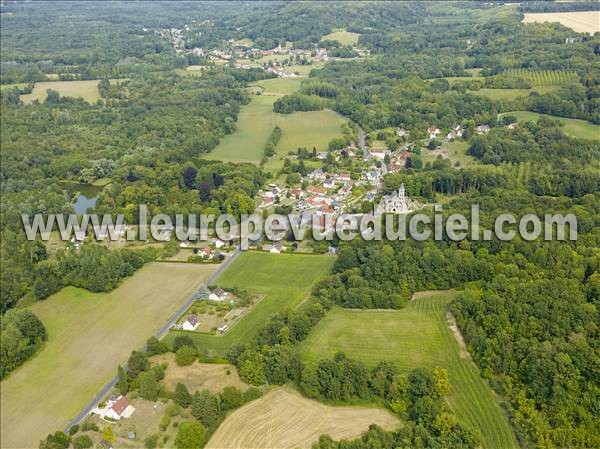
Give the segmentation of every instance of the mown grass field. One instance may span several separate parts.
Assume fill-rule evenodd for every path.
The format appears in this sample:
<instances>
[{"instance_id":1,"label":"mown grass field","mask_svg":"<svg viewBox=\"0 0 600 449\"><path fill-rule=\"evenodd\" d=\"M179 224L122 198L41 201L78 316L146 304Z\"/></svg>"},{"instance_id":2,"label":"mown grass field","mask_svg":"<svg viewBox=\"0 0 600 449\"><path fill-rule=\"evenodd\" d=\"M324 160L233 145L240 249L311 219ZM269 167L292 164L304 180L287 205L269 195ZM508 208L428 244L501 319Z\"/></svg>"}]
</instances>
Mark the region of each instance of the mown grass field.
<instances>
[{"instance_id":1,"label":"mown grass field","mask_svg":"<svg viewBox=\"0 0 600 449\"><path fill-rule=\"evenodd\" d=\"M582 12L541 13L528 13L524 14L523 23L542 22L557 22L578 32L581 32L593 34L596 32L600 31L600 11L584 11Z\"/></svg>"},{"instance_id":2,"label":"mown grass field","mask_svg":"<svg viewBox=\"0 0 600 449\"><path fill-rule=\"evenodd\" d=\"M24 103L30 103L36 99L43 103L47 96L47 90L50 89L57 91L61 96L65 96L77 98L82 98L88 102L92 103L101 98L98 88L98 84L100 80L79 80L77 81L59 81L39 82L35 83L34 87L31 94L25 94L20 97Z\"/></svg>"},{"instance_id":3,"label":"mown grass field","mask_svg":"<svg viewBox=\"0 0 600 449\"><path fill-rule=\"evenodd\" d=\"M67 425L115 374L117 365L125 362L132 350L141 347L187 299L203 280L207 279L217 265L175 264L152 263L144 267L110 293L92 293L82 289L67 287L43 301L39 301L30 307L46 326L50 338L40 351L1 383L1 431L3 448L22 448L37 447L40 440L48 434Z\"/></svg>"},{"instance_id":4,"label":"mown grass field","mask_svg":"<svg viewBox=\"0 0 600 449\"><path fill-rule=\"evenodd\" d=\"M262 94L252 96L251 102L240 110L236 124L237 128L232 134L226 136L217 147L205 156L206 159L218 160L230 162L244 162L259 163L263 157L265 146L276 123L278 114L273 113L273 104L280 96L295 92L300 87L300 80L296 78L273 78L252 84L262 89Z\"/></svg>"},{"instance_id":5,"label":"mown grass field","mask_svg":"<svg viewBox=\"0 0 600 449\"><path fill-rule=\"evenodd\" d=\"M282 128L282 136L276 148L279 155L286 154L290 151L295 151L299 147L305 147L311 149L315 146L318 151L326 151L330 140L336 137L342 136L341 129L342 124L348 120L336 112L329 110L318 111L296 112L289 114L276 114L276 124Z\"/></svg>"},{"instance_id":6,"label":"mown grass field","mask_svg":"<svg viewBox=\"0 0 600 449\"><path fill-rule=\"evenodd\" d=\"M317 442L320 435L327 434L336 440L357 438L368 430L369 425L376 424L385 429L392 430L400 426L400 421L388 411L380 408L327 406L317 401L306 398L290 388L281 387L271 391L262 397L245 405L231 413L219 427L206 445L207 449L234 449L250 448L273 449L293 449L297 448L308 449Z\"/></svg>"},{"instance_id":7,"label":"mown grass field","mask_svg":"<svg viewBox=\"0 0 600 449\"><path fill-rule=\"evenodd\" d=\"M370 368L383 359L392 362L405 372L418 367L430 367L439 366L447 368L452 389L449 399L450 406L461 420L480 430L483 438L483 447L487 449L506 449L518 447L509 424L488 384L482 379L476 366L461 347L450 328L446 314L447 304L455 297L453 292L432 292L418 297L401 310L350 310L334 308L320 321L300 347L303 358L307 363L313 363L320 359L333 357L336 352L343 351L348 357L363 361Z\"/></svg>"},{"instance_id":8,"label":"mown grass field","mask_svg":"<svg viewBox=\"0 0 600 449\"><path fill-rule=\"evenodd\" d=\"M220 160L227 162L246 162L259 163L264 154L264 149L274 126L274 114L272 110L273 104L275 97L263 95L253 96L250 103L242 108L238 116L237 124L237 129L231 134L227 135L214 150L207 154L206 159Z\"/></svg>"},{"instance_id":9,"label":"mown grass field","mask_svg":"<svg viewBox=\"0 0 600 449\"><path fill-rule=\"evenodd\" d=\"M224 288L240 288L255 294L265 295L263 299L257 304L235 325L225 335L213 335L182 331L172 331L164 338L168 344L178 335L184 334L192 337L202 351L211 356L223 356L231 345L238 342L247 342L253 337L261 326L265 324L271 315L286 308L293 308L308 296L315 282L328 273L335 259L328 255L272 254L265 252L243 252L219 277L214 283Z\"/></svg>"},{"instance_id":10,"label":"mown grass field","mask_svg":"<svg viewBox=\"0 0 600 449\"><path fill-rule=\"evenodd\" d=\"M344 45L357 45L360 34L347 31L343 29L339 30L335 30L331 33L322 37L321 40L335 40L339 42Z\"/></svg>"},{"instance_id":11,"label":"mown grass field","mask_svg":"<svg viewBox=\"0 0 600 449\"><path fill-rule=\"evenodd\" d=\"M542 116L558 120L564 125L562 129L564 133L572 137L588 139L600 141L600 126L584 120L566 118L533 112L527 111L512 111L505 114L507 114L516 116L519 122L532 121L537 121Z\"/></svg>"}]
</instances>

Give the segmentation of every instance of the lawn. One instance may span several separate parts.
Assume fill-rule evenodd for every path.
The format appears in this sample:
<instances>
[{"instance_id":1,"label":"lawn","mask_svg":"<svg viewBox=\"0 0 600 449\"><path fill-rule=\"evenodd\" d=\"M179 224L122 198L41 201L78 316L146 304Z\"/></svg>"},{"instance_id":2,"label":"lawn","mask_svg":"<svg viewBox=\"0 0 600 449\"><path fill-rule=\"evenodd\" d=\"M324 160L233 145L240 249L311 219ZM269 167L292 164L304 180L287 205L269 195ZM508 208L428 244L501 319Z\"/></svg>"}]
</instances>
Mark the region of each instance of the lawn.
<instances>
[{"instance_id":1,"label":"lawn","mask_svg":"<svg viewBox=\"0 0 600 449\"><path fill-rule=\"evenodd\" d=\"M343 45L357 45L360 35L361 34L350 32L343 29L339 30L335 30L331 33L322 37L321 40L335 40L339 42Z\"/></svg>"},{"instance_id":2,"label":"lawn","mask_svg":"<svg viewBox=\"0 0 600 449\"><path fill-rule=\"evenodd\" d=\"M252 293L265 295L263 299L257 304L234 326L225 335L212 335L195 332L171 331L164 339L169 344L175 336L183 334L193 337L201 350L212 356L223 356L232 344L240 342L248 342L265 323L272 314L278 311L296 306L307 297L316 281L329 272L335 259L328 255L280 254L276 255L265 252L251 252L242 253L220 276L215 283L224 288L236 288L244 289Z\"/></svg>"},{"instance_id":3,"label":"lawn","mask_svg":"<svg viewBox=\"0 0 600 449\"><path fill-rule=\"evenodd\" d=\"M110 293L94 293L68 286L44 301L39 301L30 307L46 326L49 336L48 342L35 356L2 381L1 410L2 447L13 448L37 447L40 440L50 433L67 425L115 374L117 365L125 362L133 349L141 347L189 297L202 281L206 280L217 265L175 264L152 263L144 267Z\"/></svg>"},{"instance_id":4,"label":"lawn","mask_svg":"<svg viewBox=\"0 0 600 449\"><path fill-rule=\"evenodd\" d=\"M337 407L325 405L317 401L306 398L290 388L280 387L269 392L262 397L245 405L231 413L219 427L206 445L206 449L244 448L287 449L308 449L317 442L320 435L326 434L337 440L344 439L354 439L366 432L371 424L376 424L384 429L395 430L401 422L387 410L380 408L354 407Z\"/></svg>"},{"instance_id":5,"label":"lawn","mask_svg":"<svg viewBox=\"0 0 600 449\"><path fill-rule=\"evenodd\" d=\"M480 377L479 370L459 344L449 325L446 313L447 305L455 295L451 292L433 292L419 296L402 310L348 310L334 307L316 326L300 348L303 359L310 364L322 358L329 358L339 351L343 351L348 357L360 360L372 368L380 359L392 362L405 372L418 367L432 367L439 366L447 368L452 389L449 399L450 405L460 419L481 431L485 449L505 449L517 447L509 424L488 384Z\"/></svg>"},{"instance_id":6,"label":"lawn","mask_svg":"<svg viewBox=\"0 0 600 449\"><path fill-rule=\"evenodd\" d=\"M277 114L276 119L276 124L282 128L282 135L277 147L278 154L286 154L290 151L295 151L299 147L306 147L310 149L314 146L320 151L326 151L330 140L336 137L342 137L341 127L347 120L342 116L333 111L328 110L318 111L296 112L289 114Z\"/></svg>"},{"instance_id":7,"label":"lawn","mask_svg":"<svg viewBox=\"0 0 600 449\"><path fill-rule=\"evenodd\" d=\"M533 92L536 92L540 94L545 94L556 90L561 86L555 85L546 85L544 86L538 86L531 89L495 89L485 88L475 91L470 91L471 94L476 95L484 96L494 100L513 100L519 97L526 97Z\"/></svg>"},{"instance_id":8,"label":"lawn","mask_svg":"<svg viewBox=\"0 0 600 449\"><path fill-rule=\"evenodd\" d=\"M595 140L600 140L600 126L584 120L572 119L526 111L514 111L505 113L516 116L519 122L532 121L537 121L542 116L558 120L565 125L562 128L564 133L573 137Z\"/></svg>"},{"instance_id":9,"label":"lawn","mask_svg":"<svg viewBox=\"0 0 600 449\"><path fill-rule=\"evenodd\" d=\"M584 12L572 12L550 13L528 13L524 14L523 23L542 22L557 22L578 32L581 32L593 34L596 32L600 31L600 11L586 11Z\"/></svg>"}]
</instances>

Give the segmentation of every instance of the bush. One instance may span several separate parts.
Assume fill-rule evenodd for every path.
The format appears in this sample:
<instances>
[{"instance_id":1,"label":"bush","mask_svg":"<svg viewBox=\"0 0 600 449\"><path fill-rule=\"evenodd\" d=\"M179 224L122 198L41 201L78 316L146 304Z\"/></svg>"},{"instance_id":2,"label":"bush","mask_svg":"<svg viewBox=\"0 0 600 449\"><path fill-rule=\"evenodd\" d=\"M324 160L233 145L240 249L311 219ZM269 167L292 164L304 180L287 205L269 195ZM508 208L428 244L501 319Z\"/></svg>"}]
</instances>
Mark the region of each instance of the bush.
<instances>
[{"instance_id":1,"label":"bush","mask_svg":"<svg viewBox=\"0 0 600 449\"><path fill-rule=\"evenodd\" d=\"M181 347L176 351L176 363L180 366L188 366L192 364L196 359L198 354L195 348L191 346L185 345Z\"/></svg>"},{"instance_id":2,"label":"bush","mask_svg":"<svg viewBox=\"0 0 600 449\"><path fill-rule=\"evenodd\" d=\"M157 434L153 434L145 439L144 442L144 447L147 449L154 449L157 447L158 443L159 435Z\"/></svg>"},{"instance_id":3,"label":"bush","mask_svg":"<svg viewBox=\"0 0 600 449\"><path fill-rule=\"evenodd\" d=\"M76 434L79 430L79 426L80 425L76 424L71 427L70 427L68 432L70 436L72 436Z\"/></svg>"},{"instance_id":4,"label":"bush","mask_svg":"<svg viewBox=\"0 0 600 449\"><path fill-rule=\"evenodd\" d=\"M72 440L72 444L74 449L85 449L90 448L94 445L90 437L86 435L81 435Z\"/></svg>"},{"instance_id":5,"label":"bush","mask_svg":"<svg viewBox=\"0 0 600 449\"><path fill-rule=\"evenodd\" d=\"M190 336L186 335L179 335L174 338L173 345L173 351L176 352L180 347L185 346L195 347L195 344L193 340Z\"/></svg>"}]
</instances>

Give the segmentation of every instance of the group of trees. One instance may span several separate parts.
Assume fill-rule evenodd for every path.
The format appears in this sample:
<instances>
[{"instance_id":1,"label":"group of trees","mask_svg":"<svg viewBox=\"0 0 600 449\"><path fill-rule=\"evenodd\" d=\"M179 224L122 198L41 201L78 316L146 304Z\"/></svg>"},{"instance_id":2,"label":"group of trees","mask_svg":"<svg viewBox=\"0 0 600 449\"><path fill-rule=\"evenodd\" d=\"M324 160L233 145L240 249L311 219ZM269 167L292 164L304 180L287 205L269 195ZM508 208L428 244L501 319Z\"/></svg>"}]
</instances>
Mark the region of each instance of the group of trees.
<instances>
[{"instance_id":1,"label":"group of trees","mask_svg":"<svg viewBox=\"0 0 600 449\"><path fill-rule=\"evenodd\" d=\"M28 358L36 352L47 338L46 330L41 321L37 318L33 312L25 309L11 310L4 314L1 321L0 352L0 379L4 378L10 372L20 365Z\"/></svg>"}]
</instances>

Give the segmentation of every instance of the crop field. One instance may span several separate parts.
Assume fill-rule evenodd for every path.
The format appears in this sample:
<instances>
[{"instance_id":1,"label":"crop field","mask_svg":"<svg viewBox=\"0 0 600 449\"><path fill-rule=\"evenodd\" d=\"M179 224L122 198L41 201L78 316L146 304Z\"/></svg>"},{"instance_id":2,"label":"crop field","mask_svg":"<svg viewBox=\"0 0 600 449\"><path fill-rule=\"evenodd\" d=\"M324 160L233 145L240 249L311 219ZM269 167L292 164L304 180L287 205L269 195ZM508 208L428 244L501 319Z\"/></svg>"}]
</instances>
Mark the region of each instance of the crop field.
<instances>
[{"instance_id":1,"label":"crop field","mask_svg":"<svg viewBox=\"0 0 600 449\"><path fill-rule=\"evenodd\" d=\"M336 30L329 34L322 37L321 40L335 40L339 42L344 45L356 45L361 34L350 32L342 29L340 30Z\"/></svg>"},{"instance_id":2,"label":"crop field","mask_svg":"<svg viewBox=\"0 0 600 449\"><path fill-rule=\"evenodd\" d=\"M206 445L206 449L231 449L250 448L273 449L293 449L297 448L308 449L317 442L320 435L327 434L336 440L357 438L368 430L369 425L376 424L387 430L392 430L400 426L400 421L388 411L380 408L352 407L338 407L328 406L302 396L290 388L281 387L271 391L262 397L245 405L228 416L216 431Z\"/></svg>"},{"instance_id":3,"label":"crop field","mask_svg":"<svg viewBox=\"0 0 600 449\"><path fill-rule=\"evenodd\" d=\"M101 98L98 88L98 84L100 80L79 80L77 81L61 81L39 82L35 83L34 87L31 94L25 94L20 97L24 103L30 103L36 99L42 102L46 99L48 88L57 91L61 96L65 96L77 98L82 98L88 102L92 103Z\"/></svg>"},{"instance_id":4,"label":"crop field","mask_svg":"<svg viewBox=\"0 0 600 449\"><path fill-rule=\"evenodd\" d=\"M45 300L36 303L30 308L46 326L49 337L41 351L1 382L1 423L2 447L15 448L35 447L47 434L63 427L80 412L83 408L115 374L117 365L125 362L132 350L138 348L165 323L167 317L176 311L203 280L207 279L216 266L210 265L153 263L144 267L110 293L92 293L82 289L67 287Z\"/></svg>"},{"instance_id":5,"label":"crop field","mask_svg":"<svg viewBox=\"0 0 600 449\"><path fill-rule=\"evenodd\" d=\"M585 11L583 12L572 12L550 13L528 13L524 14L523 23L542 22L558 22L565 26L570 28L575 31L593 34L596 32L600 31L600 11Z\"/></svg>"},{"instance_id":6,"label":"crop field","mask_svg":"<svg viewBox=\"0 0 600 449\"><path fill-rule=\"evenodd\" d=\"M182 331L171 331L164 339L169 344L175 336L182 334L192 336L200 349L210 356L222 356L233 343L249 341L274 312L288 308L293 308L308 296L315 282L328 273L335 259L328 255L272 254L265 252L244 252L222 273L215 283L224 288L235 288L244 289L252 293L265 295L263 299L250 310L239 322L223 335L214 335Z\"/></svg>"},{"instance_id":7,"label":"crop field","mask_svg":"<svg viewBox=\"0 0 600 449\"><path fill-rule=\"evenodd\" d=\"M600 141L600 126L584 120L566 118L533 112L527 111L513 111L505 113L516 116L519 122L532 121L536 121L542 116L558 120L564 125L561 129L569 136Z\"/></svg>"},{"instance_id":8,"label":"crop field","mask_svg":"<svg viewBox=\"0 0 600 449\"><path fill-rule=\"evenodd\" d=\"M452 391L449 397L450 405L460 419L478 429L483 437L483 446L487 449L505 449L517 447L511 428L490 387L481 377L478 369L461 346L450 327L446 314L447 305L455 295L451 292L433 292L417 296L403 310L350 310L338 308L332 309L311 332L309 336L301 345L301 355L306 362L313 363L323 358L331 358L336 352L343 351L348 357L363 361L370 368L383 359L392 362L405 372L418 367L433 367L438 366L447 368Z\"/></svg>"},{"instance_id":9,"label":"crop field","mask_svg":"<svg viewBox=\"0 0 600 449\"><path fill-rule=\"evenodd\" d=\"M305 147L311 149L315 147L320 151L327 150L328 144L331 139L342 136L341 126L348 120L335 112L328 110L316 111L296 112L289 114L277 114L276 119L276 124L282 128L282 136L276 148L278 153L282 154L286 154L290 151L295 151L299 147Z\"/></svg>"}]
</instances>

